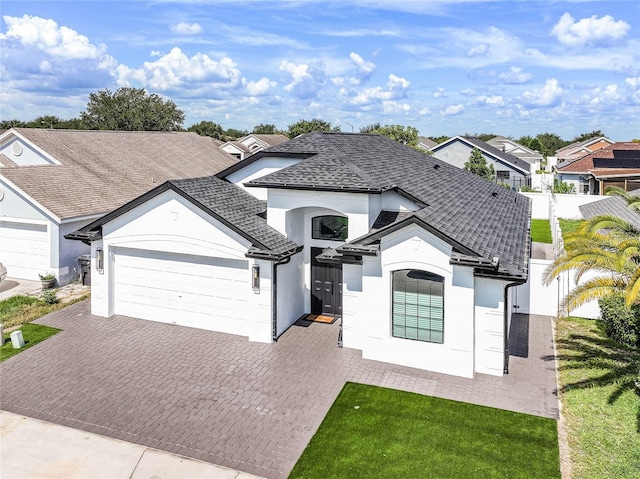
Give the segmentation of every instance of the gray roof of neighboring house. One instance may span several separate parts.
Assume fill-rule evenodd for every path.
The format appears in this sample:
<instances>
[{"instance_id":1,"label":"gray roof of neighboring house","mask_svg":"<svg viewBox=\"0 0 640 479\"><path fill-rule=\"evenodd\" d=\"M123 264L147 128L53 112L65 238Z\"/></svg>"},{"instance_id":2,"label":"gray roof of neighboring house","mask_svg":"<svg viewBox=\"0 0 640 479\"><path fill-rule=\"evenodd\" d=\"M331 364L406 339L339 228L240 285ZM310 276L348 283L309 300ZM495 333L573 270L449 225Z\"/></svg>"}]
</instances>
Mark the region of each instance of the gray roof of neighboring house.
<instances>
[{"instance_id":1,"label":"gray roof of neighboring house","mask_svg":"<svg viewBox=\"0 0 640 479\"><path fill-rule=\"evenodd\" d=\"M525 146L520 144L515 141L505 137L497 136L487 141L487 144L496 148L502 152L501 146L507 143L514 145L517 148L524 150L522 153L515 154L510 152L508 153L521 159L528 162L534 162L542 159L543 155L539 152L531 149Z\"/></svg>"},{"instance_id":2,"label":"gray roof of neighboring house","mask_svg":"<svg viewBox=\"0 0 640 479\"><path fill-rule=\"evenodd\" d=\"M628 205L625 199L619 196L612 196L586 204L578 207L584 219L588 219L596 216L605 215L612 215L617 216L630 223L640 228L640 212L629 209Z\"/></svg>"},{"instance_id":3,"label":"gray roof of neighboring house","mask_svg":"<svg viewBox=\"0 0 640 479\"><path fill-rule=\"evenodd\" d=\"M17 133L59 161L60 165L24 166L10 165L0 168L0 174L16 185L36 201L61 219L92 215L103 214L116 208L169 179L196 177L214 174L234 164L236 159L219 149L211 139L192 132L144 132L15 128Z\"/></svg>"},{"instance_id":4,"label":"gray roof of neighboring house","mask_svg":"<svg viewBox=\"0 0 640 479\"><path fill-rule=\"evenodd\" d=\"M298 137L288 142L261 152L261 156L296 153L303 155L316 154L294 165L252 181L246 185L266 187L378 193L386 191L395 191L414 200L419 205L425 206L410 215L398 215L396 221L370 234L379 234L396 223L416 222L444 238L469 257L474 256L490 260L494 257L500 257L502 272L514 275L526 275L528 259L530 202L527 198L444 162L435 157L413 150L383 136L370 134L328 133L317 132ZM364 237L351 243L364 245L369 240Z\"/></svg>"},{"instance_id":5,"label":"gray roof of neighboring house","mask_svg":"<svg viewBox=\"0 0 640 479\"><path fill-rule=\"evenodd\" d=\"M463 136L462 138L474 146L494 157L518 168L526 172L531 172L531 164L511 154L505 152L475 137L469 136ZM439 147L434 147L432 151L436 152Z\"/></svg>"}]
</instances>

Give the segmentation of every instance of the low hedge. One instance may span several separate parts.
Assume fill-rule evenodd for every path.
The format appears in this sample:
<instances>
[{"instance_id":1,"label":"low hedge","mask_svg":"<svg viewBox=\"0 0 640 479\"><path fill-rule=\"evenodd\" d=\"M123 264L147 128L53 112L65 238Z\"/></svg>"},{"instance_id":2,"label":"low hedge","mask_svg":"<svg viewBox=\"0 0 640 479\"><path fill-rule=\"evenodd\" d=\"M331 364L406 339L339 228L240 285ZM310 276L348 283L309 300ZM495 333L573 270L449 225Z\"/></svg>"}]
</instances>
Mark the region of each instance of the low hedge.
<instances>
[{"instance_id":1,"label":"low hedge","mask_svg":"<svg viewBox=\"0 0 640 479\"><path fill-rule=\"evenodd\" d=\"M612 339L628 346L640 346L640 308L636 307L629 309L625 304L624 296L619 295L615 295L606 298L600 299L599 304L601 311L602 320L604 321L606 334Z\"/></svg>"}]
</instances>

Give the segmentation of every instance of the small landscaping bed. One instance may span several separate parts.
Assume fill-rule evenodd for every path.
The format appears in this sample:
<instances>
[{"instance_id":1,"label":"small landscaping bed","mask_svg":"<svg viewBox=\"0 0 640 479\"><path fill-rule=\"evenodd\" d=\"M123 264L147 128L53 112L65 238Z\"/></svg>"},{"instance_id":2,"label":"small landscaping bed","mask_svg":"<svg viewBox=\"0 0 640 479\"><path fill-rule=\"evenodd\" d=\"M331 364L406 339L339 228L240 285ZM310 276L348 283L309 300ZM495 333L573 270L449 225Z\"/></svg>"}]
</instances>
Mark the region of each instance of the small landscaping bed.
<instances>
[{"instance_id":1,"label":"small landscaping bed","mask_svg":"<svg viewBox=\"0 0 640 479\"><path fill-rule=\"evenodd\" d=\"M565 418L573 473L573 479L640 478L640 395L634 382L640 379L640 349L623 346L607 338L604 333L604 326L601 321L570 317L559 319L557 323L556 342L559 358L559 378L561 386L561 399Z\"/></svg>"},{"instance_id":2,"label":"small landscaping bed","mask_svg":"<svg viewBox=\"0 0 640 479\"><path fill-rule=\"evenodd\" d=\"M35 345L62 330L50 327L31 323L26 323L21 328L25 344L24 348L14 349L10 338L10 333L5 333L3 339L3 343L0 347L0 363L24 350L34 346Z\"/></svg>"},{"instance_id":3,"label":"small landscaping bed","mask_svg":"<svg viewBox=\"0 0 640 479\"><path fill-rule=\"evenodd\" d=\"M556 420L367 385L347 383L339 395L291 473L289 478L355 478L359 477L412 478L500 478L547 479L560 478Z\"/></svg>"},{"instance_id":4,"label":"small landscaping bed","mask_svg":"<svg viewBox=\"0 0 640 479\"><path fill-rule=\"evenodd\" d=\"M28 323L49 313L58 310L76 302L86 299L89 295L88 293L80 297L65 302L51 303L46 302L37 297L21 295L14 296L0 301L0 324L2 324L5 330L23 324Z\"/></svg>"}]
</instances>

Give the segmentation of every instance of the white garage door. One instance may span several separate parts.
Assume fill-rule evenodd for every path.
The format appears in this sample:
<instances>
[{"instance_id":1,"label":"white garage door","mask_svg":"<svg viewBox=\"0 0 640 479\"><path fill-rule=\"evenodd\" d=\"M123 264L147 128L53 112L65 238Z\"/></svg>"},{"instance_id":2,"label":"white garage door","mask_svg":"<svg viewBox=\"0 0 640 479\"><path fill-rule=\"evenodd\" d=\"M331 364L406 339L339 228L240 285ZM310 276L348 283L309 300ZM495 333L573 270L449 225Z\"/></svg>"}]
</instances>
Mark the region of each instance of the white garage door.
<instances>
[{"instance_id":1,"label":"white garage door","mask_svg":"<svg viewBox=\"0 0 640 479\"><path fill-rule=\"evenodd\" d=\"M46 224L35 224L6 221L0 221L0 260L7 269L7 276L20 279L39 280L38 274L51 270L49 258L50 252L48 231Z\"/></svg>"},{"instance_id":2,"label":"white garage door","mask_svg":"<svg viewBox=\"0 0 640 479\"><path fill-rule=\"evenodd\" d=\"M247 306L252 294L248 261L184 255L117 248L114 257L114 314L171 323L234 334L249 336Z\"/></svg>"}]
</instances>

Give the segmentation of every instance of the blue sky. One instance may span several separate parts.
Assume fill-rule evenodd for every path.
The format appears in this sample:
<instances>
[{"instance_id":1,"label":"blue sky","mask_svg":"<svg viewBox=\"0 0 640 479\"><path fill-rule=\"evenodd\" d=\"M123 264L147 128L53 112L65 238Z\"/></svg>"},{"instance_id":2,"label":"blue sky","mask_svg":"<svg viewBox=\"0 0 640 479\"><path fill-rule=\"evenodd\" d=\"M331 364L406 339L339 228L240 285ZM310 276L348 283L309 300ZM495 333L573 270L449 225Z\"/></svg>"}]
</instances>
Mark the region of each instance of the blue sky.
<instances>
[{"instance_id":1,"label":"blue sky","mask_svg":"<svg viewBox=\"0 0 640 479\"><path fill-rule=\"evenodd\" d=\"M567 139L598 128L617 141L640 138L640 1L482 1L466 0L404 1L400 0L216 1L12 1L2 0L0 34L0 119L30 120L45 113L65 118L77 117L86 106L90 92L123 86L141 87L174 101L186 114L185 127L207 119L228 128L251 129L259 123L273 123L281 129L300 119L322 118L350 132L374 122L415 126L425 136L489 132L516 137L550 131Z\"/></svg>"}]
</instances>

